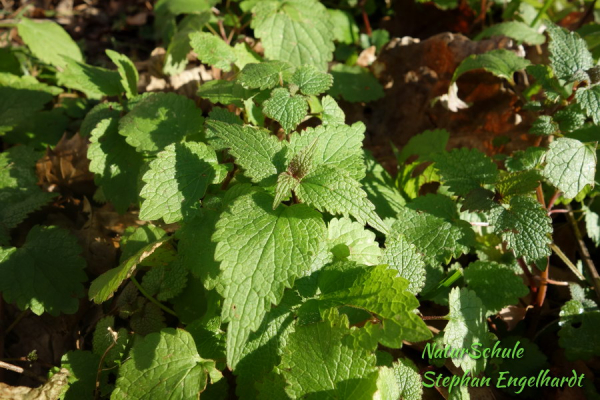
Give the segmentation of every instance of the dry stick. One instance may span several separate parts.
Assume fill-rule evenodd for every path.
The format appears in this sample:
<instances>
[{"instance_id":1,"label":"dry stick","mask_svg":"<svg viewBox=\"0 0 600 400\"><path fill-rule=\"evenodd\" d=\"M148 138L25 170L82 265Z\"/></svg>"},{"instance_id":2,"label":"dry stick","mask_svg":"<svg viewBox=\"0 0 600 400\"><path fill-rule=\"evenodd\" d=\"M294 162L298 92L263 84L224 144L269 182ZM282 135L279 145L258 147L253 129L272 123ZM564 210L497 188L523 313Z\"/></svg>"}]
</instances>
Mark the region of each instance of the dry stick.
<instances>
[{"instance_id":1,"label":"dry stick","mask_svg":"<svg viewBox=\"0 0 600 400\"><path fill-rule=\"evenodd\" d=\"M6 369L14 372L22 374L35 379L43 383L47 383L47 380L29 371L15 365L7 363L3 361L0 361L0 368Z\"/></svg>"},{"instance_id":2,"label":"dry stick","mask_svg":"<svg viewBox=\"0 0 600 400\"><path fill-rule=\"evenodd\" d=\"M583 262L587 269L592 281L597 297L600 298L600 277L594 264L590 256L590 254L584 242L581 232L573 214L573 211L570 205L566 205L569 212L567 216L574 232Z\"/></svg>"}]
</instances>

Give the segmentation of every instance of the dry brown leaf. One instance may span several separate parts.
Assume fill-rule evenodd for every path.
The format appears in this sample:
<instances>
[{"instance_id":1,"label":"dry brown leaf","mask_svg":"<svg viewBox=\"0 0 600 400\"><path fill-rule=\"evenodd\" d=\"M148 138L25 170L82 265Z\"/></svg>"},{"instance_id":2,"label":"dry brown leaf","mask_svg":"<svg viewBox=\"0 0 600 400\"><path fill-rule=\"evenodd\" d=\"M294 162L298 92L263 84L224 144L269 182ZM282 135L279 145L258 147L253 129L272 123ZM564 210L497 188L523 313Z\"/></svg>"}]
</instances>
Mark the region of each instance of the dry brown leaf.
<instances>
[{"instance_id":1,"label":"dry brown leaf","mask_svg":"<svg viewBox=\"0 0 600 400\"><path fill-rule=\"evenodd\" d=\"M22 386L11 386L0 382L0 399L7 400L57 400L65 388L68 384L69 371L63 367L57 374L53 375L49 381L40 387L33 388Z\"/></svg>"}]
</instances>

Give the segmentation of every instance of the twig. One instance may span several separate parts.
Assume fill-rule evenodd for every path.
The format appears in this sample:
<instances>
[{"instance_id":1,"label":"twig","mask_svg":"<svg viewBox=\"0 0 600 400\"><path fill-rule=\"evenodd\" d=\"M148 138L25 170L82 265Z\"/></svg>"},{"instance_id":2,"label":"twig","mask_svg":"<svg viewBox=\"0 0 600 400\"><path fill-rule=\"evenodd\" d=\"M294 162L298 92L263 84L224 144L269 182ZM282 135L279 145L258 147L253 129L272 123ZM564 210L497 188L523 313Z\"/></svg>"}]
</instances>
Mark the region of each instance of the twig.
<instances>
[{"instance_id":1,"label":"twig","mask_svg":"<svg viewBox=\"0 0 600 400\"><path fill-rule=\"evenodd\" d=\"M47 383L47 380L29 371L15 365L7 363L3 361L0 361L0 368L6 369L14 372L22 374L35 379L43 383Z\"/></svg>"},{"instance_id":2,"label":"twig","mask_svg":"<svg viewBox=\"0 0 600 400\"><path fill-rule=\"evenodd\" d=\"M600 277L594 264L592 260L589 252L586 246L581 232L573 214L573 211L570 205L566 205L569 212L567 216L574 232L582 259L585 266L591 278L597 297L600 298Z\"/></svg>"},{"instance_id":3,"label":"twig","mask_svg":"<svg viewBox=\"0 0 600 400\"><path fill-rule=\"evenodd\" d=\"M130 279L141 293L150 301L166 312L176 317L177 317L177 314L172 310L154 298L154 297L150 296L135 278L134 276L131 276Z\"/></svg>"}]
</instances>

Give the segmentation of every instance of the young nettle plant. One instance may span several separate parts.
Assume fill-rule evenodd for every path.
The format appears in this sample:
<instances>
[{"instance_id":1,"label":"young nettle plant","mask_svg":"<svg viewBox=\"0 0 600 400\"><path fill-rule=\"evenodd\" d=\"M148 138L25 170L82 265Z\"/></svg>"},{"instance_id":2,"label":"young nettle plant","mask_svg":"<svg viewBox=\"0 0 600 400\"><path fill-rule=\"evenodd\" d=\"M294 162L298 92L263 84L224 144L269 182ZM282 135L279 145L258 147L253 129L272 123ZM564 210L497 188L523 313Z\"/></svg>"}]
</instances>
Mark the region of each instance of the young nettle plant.
<instances>
[{"instance_id":1,"label":"young nettle plant","mask_svg":"<svg viewBox=\"0 0 600 400\"><path fill-rule=\"evenodd\" d=\"M423 389L417 366L395 350L432 339L439 347L466 348L477 343L490 348L499 338L507 348L519 339L526 348L523 368L535 374L546 362L535 341L491 329L488 320L508 307L529 301L536 307L526 322L534 333L549 281L550 257L553 251L573 270L572 299L560 309L560 343L569 359L586 359L600 353L592 337L600 324L600 313L589 286L600 290L600 284L577 224L573 223L586 269L580 270L553 241L553 219L561 210L572 218L573 208L584 211L589 237L598 241L600 230L594 204L598 112L596 66L581 37L549 25L551 65L534 65L505 49L467 58L455 72L453 83L469 70L483 68L503 78L517 91L514 73L525 69L537 82L523 93L528 109L540 114L530 133L546 137L548 147L533 147L496 160L475 149L446 150L449 134L446 130L427 131L412 138L398 153L399 172L393 178L363 149L364 123L349 124L333 95L338 94L345 75L325 73L334 42L326 9L318 1L243 1L241 5L256 15L251 24L265 48L265 61L242 44L202 30L212 25L208 2L158 1L156 18L171 28L164 73L184 70L191 48L202 62L231 75L200 84L198 95L213 104L205 116L194 100L174 93L137 93L138 71L126 56L108 50L116 71L86 64L77 46L57 24L22 19L17 26L32 61L49 73L51 85L13 69L0 74L0 132L7 138L26 132L30 146L15 146L0 155L0 287L4 300L36 314L76 313L86 288L89 300L102 305L103 316L95 325L91 347L66 353L61 364L70 374L65 399L226 398L232 384L241 399L343 398L348 399L420 399ZM21 247L11 241L11 233L28 215L58 197L39 189L35 173L36 147L49 141L27 125L28 119L67 106L55 84L87 95L79 133L90 140L87 154L97 187L95 202L110 202L119 213L138 209L141 222L121 235L119 265L99 275L86 287L86 265L75 237L62 228L34 226ZM510 360L463 357L445 361L452 370L490 376L510 367ZM289 52L293 31L311 20L315 31L298 30L301 44L317 35L322 40ZM419 315L420 301L449 307L448 315ZM441 331L425 324L429 318L449 321ZM62 42L58 52L50 52L45 40ZM68 118L79 118L69 106ZM529 40L541 40L527 30Z\"/></svg>"}]
</instances>

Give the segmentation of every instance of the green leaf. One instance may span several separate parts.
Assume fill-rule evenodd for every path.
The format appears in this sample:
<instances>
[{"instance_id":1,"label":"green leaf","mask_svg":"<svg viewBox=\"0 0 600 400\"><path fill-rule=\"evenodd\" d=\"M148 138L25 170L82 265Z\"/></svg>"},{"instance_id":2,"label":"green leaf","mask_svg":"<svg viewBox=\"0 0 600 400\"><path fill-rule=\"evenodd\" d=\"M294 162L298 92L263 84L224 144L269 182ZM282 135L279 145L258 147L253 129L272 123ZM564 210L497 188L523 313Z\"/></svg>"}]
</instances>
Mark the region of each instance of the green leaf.
<instances>
[{"instance_id":1,"label":"green leaf","mask_svg":"<svg viewBox=\"0 0 600 400\"><path fill-rule=\"evenodd\" d=\"M219 214L215 211L207 209L203 209L201 215L191 220L186 220L178 234L180 238L178 245L178 252L179 262L186 266L195 276L200 277L204 285L208 289L213 289L215 286L215 280L219 272L219 263L215 261L214 257L216 245L211 239Z\"/></svg>"},{"instance_id":2,"label":"green leaf","mask_svg":"<svg viewBox=\"0 0 600 400\"><path fill-rule=\"evenodd\" d=\"M546 158L546 165L542 173L550 183L563 192L564 197L569 199L573 198L587 185L594 186L594 180L596 168L596 152L594 147L585 144L575 139L565 138L559 138L549 144L549 148Z\"/></svg>"},{"instance_id":3,"label":"green leaf","mask_svg":"<svg viewBox=\"0 0 600 400\"><path fill-rule=\"evenodd\" d=\"M512 156L507 159L505 163L508 171L510 172L514 172L527 170L534 169L541 164L546 154L546 150L542 148L536 147L529 147L524 151L515 151Z\"/></svg>"},{"instance_id":4,"label":"green leaf","mask_svg":"<svg viewBox=\"0 0 600 400\"><path fill-rule=\"evenodd\" d=\"M226 148L236 159L236 163L243 168L246 175L254 182L268 186L274 184L276 175L284 169L285 155L286 149L276 136L270 135L268 131L247 126L236 125L210 119L206 119L207 140L218 150Z\"/></svg>"},{"instance_id":5,"label":"green leaf","mask_svg":"<svg viewBox=\"0 0 600 400\"><path fill-rule=\"evenodd\" d=\"M581 108L579 104L570 104L570 105L556 112L553 117L555 121L559 124L559 127L562 132L572 132L581 129L584 125L586 121L586 115Z\"/></svg>"},{"instance_id":6,"label":"green leaf","mask_svg":"<svg viewBox=\"0 0 600 400\"><path fill-rule=\"evenodd\" d=\"M362 144L364 139L365 126L362 122L358 122L350 126L346 125L324 126L320 126L316 128L308 128L300 134L295 134L291 136L289 144L291 154L297 154L301 151L314 143L314 152L312 158L312 164L313 170L322 165L334 167L342 169L354 179L359 180L365 176L365 167L363 159Z\"/></svg>"},{"instance_id":7,"label":"green leaf","mask_svg":"<svg viewBox=\"0 0 600 400\"><path fill-rule=\"evenodd\" d=\"M87 280L84 270L86 265L85 260L79 255L82 251L75 237L65 230L57 227L43 227L36 225L28 233L25 244L21 248L2 250L5 256L0 256L0 291L7 303L15 303L22 310L30 309L37 315L47 312L55 316L61 313L72 314L77 311L79 304L78 298L83 295L83 282Z\"/></svg>"},{"instance_id":8,"label":"green leaf","mask_svg":"<svg viewBox=\"0 0 600 400\"><path fill-rule=\"evenodd\" d=\"M497 313L506 306L518 304L519 298L526 296L529 292L529 290L521 278L514 273L513 269L505 265L492 262L487 262L477 261L470 264L464 271L463 275L469 289L473 290L481 300L489 315Z\"/></svg>"},{"instance_id":9,"label":"green leaf","mask_svg":"<svg viewBox=\"0 0 600 400\"><path fill-rule=\"evenodd\" d=\"M358 40L360 31L353 17L349 12L336 9L328 9L328 11L333 28L333 34L336 41L350 45L355 44Z\"/></svg>"},{"instance_id":10,"label":"green leaf","mask_svg":"<svg viewBox=\"0 0 600 400\"><path fill-rule=\"evenodd\" d=\"M400 391L399 398L406 400L419 400L422 398L423 388L421 376L417 368L411 360L407 358L398 358L393 365L393 370L396 381Z\"/></svg>"},{"instance_id":11,"label":"green leaf","mask_svg":"<svg viewBox=\"0 0 600 400\"><path fill-rule=\"evenodd\" d=\"M166 265L157 265L152 267L144 276L141 285L150 296L156 296L157 301L167 301L179 295L185 289L188 279L188 269L182 264L176 261L172 261Z\"/></svg>"},{"instance_id":12,"label":"green leaf","mask_svg":"<svg viewBox=\"0 0 600 400\"><path fill-rule=\"evenodd\" d=\"M236 82L220 80L212 80L201 84L198 90L198 96L214 103L220 103L224 105L233 104L241 108L244 107L244 100L250 98L255 94L253 90L245 89L240 83Z\"/></svg>"},{"instance_id":13,"label":"green leaf","mask_svg":"<svg viewBox=\"0 0 600 400\"><path fill-rule=\"evenodd\" d=\"M158 0L155 6L156 13L168 13L175 16L181 14L196 14L210 11L212 7L219 2L216 0Z\"/></svg>"},{"instance_id":14,"label":"green leaf","mask_svg":"<svg viewBox=\"0 0 600 400\"><path fill-rule=\"evenodd\" d=\"M537 170L529 170L512 173L503 174L496 185L496 189L502 196L504 201L510 201L511 196L530 194L538 187L541 177Z\"/></svg>"},{"instance_id":15,"label":"green leaf","mask_svg":"<svg viewBox=\"0 0 600 400\"><path fill-rule=\"evenodd\" d=\"M222 315L224 322L229 322L228 347L228 362L230 366L235 357L230 340L239 340L239 331L256 331L271 304L277 304L281 299L285 287L291 287L295 279L308 271L314 258L319 252L325 237L325 225L319 213L302 204L290 206L280 205L276 210L272 210L273 197L260 191L237 198L223 214L217 223L213 240L218 242L214 258L221 263L221 273L217 287L224 298L223 311Z\"/></svg>"},{"instance_id":16,"label":"green leaf","mask_svg":"<svg viewBox=\"0 0 600 400\"><path fill-rule=\"evenodd\" d=\"M10 47L5 47L0 49L0 73L7 73L16 75L20 76L24 74L21 69L21 63L16 56L14 51Z\"/></svg>"},{"instance_id":17,"label":"green leaf","mask_svg":"<svg viewBox=\"0 0 600 400\"><path fill-rule=\"evenodd\" d=\"M587 360L594 356L600 355L600 346L594 338L600 326L600 311L596 310L586 310L581 302L577 300L570 300L561 308L560 317L560 322L561 328L558 333L560 346L565 349L565 353L568 359L572 361L579 360Z\"/></svg>"},{"instance_id":18,"label":"green leaf","mask_svg":"<svg viewBox=\"0 0 600 400\"><path fill-rule=\"evenodd\" d=\"M122 85L119 72L93 66L68 58L64 58L64 67L63 71L57 74L57 84L83 92L90 98L100 98L103 96L119 96L125 89Z\"/></svg>"},{"instance_id":19,"label":"green leaf","mask_svg":"<svg viewBox=\"0 0 600 400\"><path fill-rule=\"evenodd\" d=\"M310 65L303 65L298 68L291 77L290 82L298 86L300 92L306 95L318 95L327 91L333 83L333 78L330 74L321 72L315 66L308 64Z\"/></svg>"},{"instance_id":20,"label":"green leaf","mask_svg":"<svg viewBox=\"0 0 600 400\"><path fill-rule=\"evenodd\" d=\"M523 196L514 196L510 201L510 205L508 209L498 206L490 212L490 222L494 227L495 232L500 235L507 244L508 248L513 250L516 257L524 257L528 263L550 255L551 251L549 245L553 241L551 240L552 228L552 222L545 209L535 200L531 198Z\"/></svg>"},{"instance_id":21,"label":"green leaf","mask_svg":"<svg viewBox=\"0 0 600 400\"><path fill-rule=\"evenodd\" d=\"M340 125L345 123L345 115L343 111L332 97L326 94L321 100L323 110L321 115L322 123L324 126L331 125Z\"/></svg>"},{"instance_id":22,"label":"green leaf","mask_svg":"<svg viewBox=\"0 0 600 400\"><path fill-rule=\"evenodd\" d=\"M582 207L585 213L586 232L588 236L594 243L596 247L600 246L600 216L597 212L597 206L588 207L584 205Z\"/></svg>"},{"instance_id":23,"label":"green leaf","mask_svg":"<svg viewBox=\"0 0 600 400\"><path fill-rule=\"evenodd\" d=\"M595 124L600 124L600 85L595 85L589 88L584 88L578 89L575 93L575 98L577 101L577 103L582 109L588 117L592 118Z\"/></svg>"},{"instance_id":24,"label":"green leaf","mask_svg":"<svg viewBox=\"0 0 600 400\"><path fill-rule=\"evenodd\" d=\"M369 71L358 66L349 66L342 64L337 64L331 68L331 74L334 79L333 85L329 91L330 95L335 98L342 98L347 101L352 102L370 102L382 98L384 94L383 88L377 79Z\"/></svg>"},{"instance_id":25,"label":"green leaf","mask_svg":"<svg viewBox=\"0 0 600 400\"><path fill-rule=\"evenodd\" d=\"M129 339L130 339L126 329L122 328L117 331L114 327L114 316L106 316L97 323L93 334L93 338L92 342L93 346L93 353L100 357L101 357L107 352L104 358L103 365L111 367L119 365L121 360L127 351L127 346ZM113 335L109 330L109 328L117 335L116 344ZM98 362L94 368L97 369Z\"/></svg>"},{"instance_id":26,"label":"green leaf","mask_svg":"<svg viewBox=\"0 0 600 400\"><path fill-rule=\"evenodd\" d=\"M252 63L245 65L238 77L238 81L246 88L263 90L272 88L283 85L284 81L288 81L291 77L295 69L291 64L283 61L266 61L261 63Z\"/></svg>"},{"instance_id":27,"label":"green leaf","mask_svg":"<svg viewBox=\"0 0 600 400\"><path fill-rule=\"evenodd\" d=\"M186 399L199 398L201 393L205 390L209 375L212 381L216 381L221 374L215 368L215 361L203 359L198 353L192 335L180 329L167 328L159 332L152 333L136 341L131 351L131 358L120 368L115 391L111 394L111 399L142 399L173 398Z\"/></svg>"},{"instance_id":28,"label":"green leaf","mask_svg":"<svg viewBox=\"0 0 600 400\"><path fill-rule=\"evenodd\" d=\"M140 197L144 199L140 209L139 218L143 220L156 220L162 218L167 224L179 221L194 214L200 206L199 202L204 196L209 185L220 183L226 175L226 170L224 166L218 164L217 156L214 150L203 143L189 142L168 145L163 152L158 153L157 158L150 162L149 169L142 178L145 184L140 193Z\"/></svg>"},{"instance_id":29,"label":"green leaf","mask_svg":"<svg viewBox=\"0 0 600 400\"><path fill-rule=\"evenodd\" d=\"M493 200L495 194L493 191L481 188L478 188L471 191L464 199L462 204L461 211L469 211L473 212L490 211L496 203Z\"/></svg>"},{"instance_id":30,"label":"green leaf","mask_svg":"<svg viewBox=\"0 0 600 400\"><path fill-rule=\"evenodd\" d=\"M103 195L111 202L119 213L124 213L130 205L137 202L138 196L138 177L144 162L143 156L127 143L124 137L118 134L118 117L102 119L91 132L90 143L88 150L88 158L90 159L89 170L94 173L95 182L102 187Z\"/></svg>"},{"instance_id":31,"label":"green leaf","mask_svg":"<svg viewBox=\"0 0 600 400\"><path fill-rule=\"evenodd\" d=\"M378 374L375 367L376 359L374 355L365 349L350 345L348 340L344 340L349 334L348 319L344 316L311 325L298 326L295 331L289 336L287 345L284 349L280 369L288 383L286 391L291 397L310 399L332 398L362 400L372 399L377 389L376 383Z\"/></svg>"},{"instance_id":32,"label":"green leaf","mask_svg":"<svg viewBox=\"0 0 600 400\"><path fill-rule=\"evenodd\" d=\"M261 39L265 52L265 57L269 59L285 61L297 66L309 64L315 66L321 70L326 70L328 62L332 60L334 47L333 26L330 22L326 7L316 0L288 0L284 2L269 0L259 2L252 10L255 16L251 26L254 30L255 37Z\"/></svg>"},{"instance_id":33,"label":"green leaf","mask_svg":"<svg viewBox=\"0 0 600 400\"><path fill-rule=\"evenodd\" d=\"M452 78L451 83L453 83L463 74L469 71L480 69L486 70L494 75L505 79L512 83L514 82L513 75L518 71L525 69L530 63L530 61L519 56L511 51L503 49L496 49L482 54L471 55L462 61L455 71Z\"/></svg>"},{"instance_id":34,"label":"green leaf","mask_svg":"<svg viewBox=\"0 0 600 400\"><path fill-rule=\"evenodd\" d=\"M275 191L275 195L273 205L273 209L276 209L279 204L283 201L286 201L290 196L292 191L296 189L300 182L296 178L286 171L281 173L278 177L276 186Z\"/></svg>"},{"instance_id":35,"label":"green leaf","mask_svg":"<svg viewBox=\"0 0 600 400\"><path fill-rule=\"evenodd\" d=\"M271 96L268 100L264 102L263 109L264 114L280 123L285 132L288 133L296 128L299 123L306 117L308 110L308 104L303 96L291 94L288 89L282 88L278 88L272 91Z\"/></svg>"},{"instance_id":36,"label":"green leaf","mask_svg":"<svg viewBox=\"0 0 600 400\"><path fill-rule=\"evenodd\" d=\"M272 308L265 316L258 330L250 334L246 341L238 342L230 339L231 348L235 348L235 356L232 364L236 366L234 372L236 376L236 392L241 399L256 399L256 390L259 383L264 382L268 379L267 374L280 364L282 351L287 341L289 334L293 331L295 326L294 322L295 316L291 309L300 302L299 296L293 291L286 291L280 305Z\"/></svg>"},{"instance_id":37,"label":"green leaf","mask_svg":"<svg viewBox=\"0 0 600 400\"><path fill-rule=\"evenodd\" d=\"M61 368L65 368L69 371L68 388L64 394L60 399L69 400L93 399L96 386L96 379L105 380L107 376L105 373L98 377L97 374L101 355L95 354L89 351L74 350L68 352L61 357Z\"/></svg>"},{"instance_id":38,"label":"green leaf","mask_svg":"<svg viewBox=\"0 0 600 400\"><path fill-rule=\"evenodd\" d=\"M493 160L478 150L474 149L461 148L446 152L437 154L433 158L436 167L442 177L442 181L449 189L453 193L460 196L465 196L471 191L480 187L485 184L493 184L496 180L498 173L498 169Z\"/></svg>"},{"instance_id":39,"label":"green leaf","mask_svg":"<svg viewBox=\"0 0 600 400\"><path fill-rule=\"evenodd\" d=\"M166 236L158 240L151 242L143 247L133 255L119 265L119 266L108 271L98 277L91 283L88 294L89 298L98 304L102 303L112 297L114 293L118 290L123 281L130 277L133 273L138 264L151 255L158 248L170 238Z\"/></svg>"},{"instance_id":40,"label":"green leaf","mask_svg":"<svg viewBox=\"0 0 600 400\"><path fill-rule=\"evenodd\" d=\"M344 259L366 265L373 265L377 264L381 255L381 250L378 243L375 240L376 236L373 232L366 230L362 224L353 221L348 218L332 218L328 225L327 244L328 248L337 259Z\"/></svg>"},{"instance_id":41,"label":"green leaf","mask_svg":"<svg viewBox=\"0 0 600 400\"><path fill-rule=\"evenodd\" d=\"M231 64L235 62L237 58L233 48L226 43L220 38L210 33L202 32L194 32L189 35L191 47L197 55L199 60L204 63L227 72L231 70Z\"/></svg>"},{"instance_id":42,"label":"green leaf","mask_svg":"<svg viewBox=\"0 0 600 400\"><path fill-rule=\"evenodd\" d=\"M457 257L464 253L468 252L470 247L474 244L474 233L469 224L463 221L462 223L452 223L442 218L426 213L420 213L404 207L401 212L397 215L397 219L392 226L392 232L396 235L402 235L407 241L415 246L418 252L423 254L426 262L433 265L443 263L447 263L451 257Z\"/></svg>"},{"instance_id":43,"label":"green leaf","mask_svg":"<svg viewBox=\"0 0 600 400\"><path fill-rule=\"evenodd\" d=\"M481 301L474 292L465 288L461 289L454 287L450 293L449 300L450 311L448 315L449 321L444 330L443 340L445 345L449 345L454 349L465 349L470 348L473 343L480 343L483 348L491 347L492 339L493 335L488 332L486 317L486 310ZM476 359L466 356L451 359L454 365L462 369L466 372L469 371L475 376L484 370L487 363L487 359L483 357Z\"/></svg>"},{"instance_id":44,"label":"green leaf","mask_svg":"<svg viewBox=\"0 0 600 400\"><path fill-rule=\"evenodd\" d=\"M79 132L82 137L89 137L93 131L102 120L107 119L119 118L123 107L118 103L106 102L104 103L100 103L93 107L85 116L81 124Z\"/></svg>"},{"instance_id":45,"label":"green leaf","mask_svg":"<svg viewBox=\"0 0 600 400\"><path fill-rule=\"evenodd\" d=\"M4 73L0 73L0 135L4 131L9 131L19 125L28 121L39 111L43 108L45 104L52 100L53 96L62 93L61 89L40 83L34 78L30 76L26 76L20 77L15 75Z\"/></svg>"},{"instance_id":46,"label":"green leaf","mask_svg":"<svg viewBox=\"0 0 600 400\"><path fill-rule=\"evenodd\" d=\"M120 120L119 133L126 137L126 141L139 152L157 152L162 150L170 144L181 141L184 137L201 133L203 122L201 112L195 105L194 101L182 96L171 93L152 93L140 100L127 115Z\"/></svg>"},{"instance_id":47,"label":"green leaf","mask_svg":"<svg viewBox=\"0 0 600 400\"><path fill-rule=\"evenodd\" d=\"M555 122L551 116L545 115L541 115L538 119L534 121L529 131L530 134L541 136L547 136L552 135L559 132L559 125Z\"/></svg>"},{"instance_id":48,"label":"green leaf","mask_svg":"<svg viewBox=\"0 0 600 400\"><path fill-rule=\"evenodd\" d=\"M27 146L17 146L0 153L0 245L9 242L11 230L15 228L32 212L42 207L50 201L57 194L44 192L37 186L37 177L35 169L35 164L40 155Z\"/></svg>"},{"instance_id":49,"label":"green leaf","mask_svg":"<svg viewBox=\"0 0 600 400\"><path fill-rule=\"evenodd\" d=\"M389 231L387 227L375 212L375 207L367 198L366 194L358 181L354 179L343 170L325 165L321 165L301 180L301 184L296 188L295 192L299 200L322 211L328 212L335 215L352 216L362 223L370 225L382 233Z\"/></svg>"},{"instance_id":50,"label":"green leaf","mask_svg":"<svg viewBox=\"0 0 600 400\"><path fill-rule=\"evenodd\" d=\"M117 71L121 78L121 85L124 89L128 99L132 99L138 94L137 85L139 78L138 71L133 63L126 55L118 53L107 48L106 53L117 67Z\"/></svg>"},{"instance_id":51,"label":"green leaf","mask_svg":"<svg viewBox=\"0 0 600 400\"><path fill-rule=\"evenodd\" d=\"M189 34L193 32L197 32L201 31L205 24L208 23L212 14L209 10L196 14L186 15L177 26L177 33L172 37L166 50L165 61L163 68L164 73L171 76L176 75L184 71L188 61L187 57L191 49ZM157 10L155 6L156 12L160 12Z\"/></svg>"},{"instance_id":52,"label":"green leaf","mask_svg":"<svg viewBox=\"0 0 600 400\"><path fill-rule=\"evenodd\" d=\"M449 132L443 129L438 129L436 130L427 130L419 134L412 136L406 145L402 149L398 157L398 163L401 164L405 162L410 156L414 155L418 156L417 160L422 161L427 161L431 160L431 156L440 152L444 152L450 135Z\"/></svg>"},{"instance_id":53,"label":"green leaf","mask_svg":"<svg viewBox=\"0 0 600 400\"><path fill-rule=\"evenodd\" d=\"M366 176L360 181L364 189L367 193L367 197L375 206L377 214L382 218L394 218L406 202L404 198L396 187L392 178L388 172L376 161L370 153L365 152Z\"/></svg>"},{"instance_id":54,"label":"green leaf","mask_svg":"<svg viewBox=\"0 0 600 400\"><path fill-rule=\"evenodd\" d=\"M262 61L262 57L255 52L250 47L247 43L243 42L244 43L236 43L233 48L236 58L235 64L241 71L247 64L254 63L259 63Z\"/></svg>"},{"instance_id":55,"label":"green leaf","mask_svg":"<svg viewBox=\"0 0 600 400\"><path fill-rule=\"evenodd\" d=\"M58 24L50 20L36 21L26 18L21 18L17 26L18 32L23 41L29 48L34 56L46 63L59 67L64 67L66 64L64 55L76 61L83 61L82 53L77 45L71 38L69 34Z\"/></svg>"},{"instance_id":56,"label":"green leaf","mask_svg":"<svg viewBox=\"0 0 600 400\"><path fill-rule=\"evenodd\" d=\"M404 236L396 238L389 238L386 242L385 249L381 258L381 262L388 265L397 271L398 275L404 278L409 282L408 291L416 295L421 291L425 284L426 272L425 267L425 263L423 255L418 253L416 247L412 244L408 242Z\"/></svg>"},{"instance_id":57,"label":"green leaf","mask_svg":"<svg viewBox=\"0 0 600 400\"><path fill-rule=\"evenodd\" d=\"M550 53L550 64L555 74L559 79L570 80L574 77L591 68L594 64L593 58L587 48L587 44L577 33L568 31L551 23L547 23L547 29L550 39L550 43L548 48Z\"/></svg>"},{"instance_id":58,"label":"green leaf","mask_svg":"<svg viewBox=\"0 0 600 400\"><path fill-rule=\"evenodd\" d=\"M398 348L402 346L402 340L413 342L418 342L429 339L431 335L424 322L413 312L420 304L414 295L408 291L409 282L401 277L397 277L397 271L382 265L371 267L360 266L351 262L336 262L320 271L318 284L322 294L319 298L319 308L323 310L330 307L349 306L355 308L360 308L376 315L382 320L382 324L369 324L365 329L373 336L377 337L382 344L389 347Z\"/></svg>"},{"instance_id":59,"label":"green leaf","mask_svg":"<svg viewBox=\"0 0 600 400\"><path fill-rule=\"evenodd\" d=\"M525 23L520 21L506 21L487 28L478 35L476 36L476 40L479 40L495 36L505 36L513 39L517 41L531 45L542 45L545 41L545 37L542 33L538 33L536 30Z\"/></svg>"}]
</instances>

